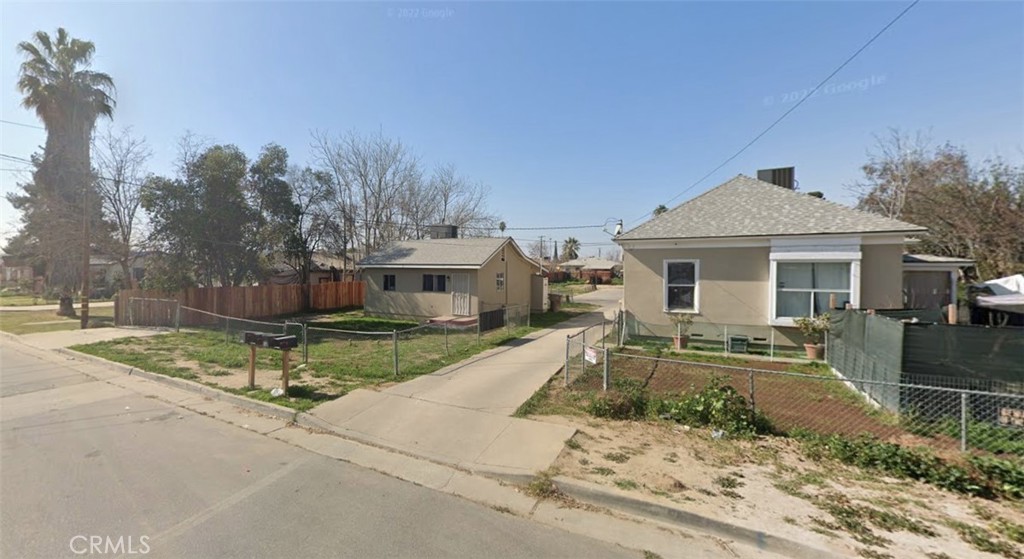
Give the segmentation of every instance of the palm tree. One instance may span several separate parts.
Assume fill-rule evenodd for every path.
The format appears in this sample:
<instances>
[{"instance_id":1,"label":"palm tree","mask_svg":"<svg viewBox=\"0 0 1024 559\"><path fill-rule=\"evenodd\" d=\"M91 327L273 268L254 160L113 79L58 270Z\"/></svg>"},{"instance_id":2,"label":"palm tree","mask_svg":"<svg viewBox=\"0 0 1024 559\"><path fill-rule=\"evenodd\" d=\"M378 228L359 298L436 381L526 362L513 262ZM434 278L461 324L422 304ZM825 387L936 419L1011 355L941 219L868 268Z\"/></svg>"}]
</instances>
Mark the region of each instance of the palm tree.
<instances>
[{"instance_id":1,"label":"palm tree","mask_svg":"<svg viewBox=\"0 0 1024 559\"><path fill-rule=\"evenodd\" d=\"M31 41L20 42L17 49L25 58L20 67L18 89L24 96L22 103L24 107L35 111L47 130L47 137L43 155L34 176L34 183L48 220L46 227L51 238L38 240L48 254L48 273L50 281L68 290L76 283L76 256L68 248L70 238L83 243L83 252L88 252L90 223L98 213L98 199L95 195L90 163L90 145L93 130L98 117L111 117L115 104L113 79L107 74L90 70L95 48L93 42L72 38L64 28L59 28L54 38L42 31L37 31ZM82 273L83 291L87 291L88 273ZM72 224L81 224L83 231L72 229Z\"/></svg>"},{"instance_id":2,"label":"palm tree","mask_svg":"<svg viewBox=\"0 0 1024 559\"><path fill-rule=\"evenodd\" d=\"M569 237L564 241L562 251L563 252L562 257L568 260L573 260L579 257L580 241L573 237Z\"/></svg>"}]
</instances>

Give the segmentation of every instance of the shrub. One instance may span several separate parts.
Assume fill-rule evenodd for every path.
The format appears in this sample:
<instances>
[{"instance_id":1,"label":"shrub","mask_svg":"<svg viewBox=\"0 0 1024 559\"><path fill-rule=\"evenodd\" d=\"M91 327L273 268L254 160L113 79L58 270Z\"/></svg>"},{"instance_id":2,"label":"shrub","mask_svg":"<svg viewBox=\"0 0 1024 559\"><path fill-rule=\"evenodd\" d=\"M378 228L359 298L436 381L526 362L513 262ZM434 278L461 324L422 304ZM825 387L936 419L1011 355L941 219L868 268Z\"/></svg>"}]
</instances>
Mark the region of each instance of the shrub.
<instances>
[{"instance_id":1,"label":"shrub","mask_svg":"<svg viewBox=\"0 0 1024 559\"><path fill-rule=\"evenodd\" d=\"M748 401L731 386L726 383L725 377L714 375L702 391L685 396L678 400L665 400L659 403L658 411L661 416L682 423L719 429L733 435L750 435L771 432L770 422L761 414L752 414Z\"/></svg>"},{"instance_id":2,"label":"shrub","mask_svg":"<svg viewBox=\"0 0 1024 559\"><path fill-rule=\"evenodd\" d=\"M815 459L830 458L847 464L881 472L888 475L922 481L950 491L987 498L1024 499L1024 463L985 456L970 456L964 464L954 463L934 455L926 448L908 448L897 444L880 441L870 436L851 438L835 435L822 435L806 432L793 433L801 439L810 456Z\"/></svg>"},{"instance_id":3,"label":"shrub","mask_svg":"<svg viewBox=\"0 0 1024 559\"><path fill-rule=\"evenodd\" d=\"M643 382L634 379L624 378L614 380L611 391L595 396L588 405L587 411L594 416L603 418L623 420L644 418L647 414L649 396Z\"/></svg>"}]
</instances>

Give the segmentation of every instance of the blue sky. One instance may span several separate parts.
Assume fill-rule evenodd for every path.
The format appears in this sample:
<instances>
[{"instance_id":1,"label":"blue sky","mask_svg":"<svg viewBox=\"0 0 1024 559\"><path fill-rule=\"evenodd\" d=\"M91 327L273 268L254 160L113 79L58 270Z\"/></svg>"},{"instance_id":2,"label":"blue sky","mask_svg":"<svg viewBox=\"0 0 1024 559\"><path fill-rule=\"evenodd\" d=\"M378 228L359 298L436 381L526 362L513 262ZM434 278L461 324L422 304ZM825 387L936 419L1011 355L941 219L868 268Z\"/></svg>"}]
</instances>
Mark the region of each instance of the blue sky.
<instances>
[{"instance_id":1,"label":"blue sky","mask_svg":"<svg viewBox=\"0 0 1024 559\"><path fill-rule=\"evenodd\" d=\"M403 139L427 165L450 161L468 176L491 186L491 206L512 228L597 224L614 217L633 225L650 210L676 196L755 136L904 8L909 2L413 3L3 3L0 12L1 118L38 126L35 116L19 106L17 43L39 28L52 32L60 26L97 44L95 67L112 75L119 87L115 125L130 126L151 143L153 172L170 174L176 141L186 129L253 154L264 144L275 141L288 148L293 164L308 162L310 129L383 133ZM1024 3L932 2L923 1L753 148L675 201L681 203L739 173L754 174L758 168L795 165L801 190L822 190L830 200L854 202L844 186L856 180L876 135L890 127L929 131L934 140L962 145L977 159L999 155L1015 163L1024 162ZM0 152L26 157L45 141L42 131L0 123ZM524 244L540 235L562 239L572 234L587 243L609 243L599 229L517 232ZM5 202L0 205L0 234L12 234L18 217ZM1 191L16 189L17 173L0 172Z\"/></svg>"}]
</instances>

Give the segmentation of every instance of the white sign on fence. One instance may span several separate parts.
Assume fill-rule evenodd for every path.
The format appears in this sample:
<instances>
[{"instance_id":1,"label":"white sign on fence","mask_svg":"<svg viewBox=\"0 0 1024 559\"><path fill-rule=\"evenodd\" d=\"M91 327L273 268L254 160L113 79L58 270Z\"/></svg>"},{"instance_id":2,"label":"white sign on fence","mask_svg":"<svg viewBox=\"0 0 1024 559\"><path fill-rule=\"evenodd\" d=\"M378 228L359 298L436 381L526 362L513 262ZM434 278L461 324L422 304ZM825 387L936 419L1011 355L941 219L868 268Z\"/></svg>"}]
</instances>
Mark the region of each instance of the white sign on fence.
<instances>
[{"instance_id":1,"label":"white sign on fence","mask_svg":"<svg viewBox=\"0 0 1024 559\"><path fill-rule=\"evenodd\" d=\"M598 360L598 352L597 348L588 346L584 348L584 357L586 361L592 364L597 364Z\"/></svg>"}]
</instances>

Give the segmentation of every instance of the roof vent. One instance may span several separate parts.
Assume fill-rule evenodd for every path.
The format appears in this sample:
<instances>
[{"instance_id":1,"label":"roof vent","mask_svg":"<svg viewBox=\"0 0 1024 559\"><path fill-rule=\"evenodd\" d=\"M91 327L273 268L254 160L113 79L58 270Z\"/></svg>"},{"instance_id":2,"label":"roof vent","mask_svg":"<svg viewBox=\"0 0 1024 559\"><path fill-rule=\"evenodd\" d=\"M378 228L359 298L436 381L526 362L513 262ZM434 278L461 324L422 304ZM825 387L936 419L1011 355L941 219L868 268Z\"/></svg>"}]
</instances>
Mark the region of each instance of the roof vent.
<instances>
[{"instance_id":1,"label":"roof vent","mask_svg":"<svg viewBox=\"0 0 1024 559\"><path fill-rule=\"evenodd\" d=\"M795 167L782 167L784 168L763 169L757 171L757 178L759 180L792 190L795 190L796 185L795 174Z\"/></svg>"},{"instance_id":2,"label":"roof vent","mask_svg":"<svg viewBox=\"0 0 1024 559\"><path fill-rule=\"evenodd\" d=\"M427 227L428 232L430 239L451 239L458 238L458 226L454 225L440 224L442 225L432 225Z\"/></svg>"}]
</instances>

